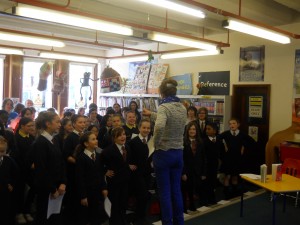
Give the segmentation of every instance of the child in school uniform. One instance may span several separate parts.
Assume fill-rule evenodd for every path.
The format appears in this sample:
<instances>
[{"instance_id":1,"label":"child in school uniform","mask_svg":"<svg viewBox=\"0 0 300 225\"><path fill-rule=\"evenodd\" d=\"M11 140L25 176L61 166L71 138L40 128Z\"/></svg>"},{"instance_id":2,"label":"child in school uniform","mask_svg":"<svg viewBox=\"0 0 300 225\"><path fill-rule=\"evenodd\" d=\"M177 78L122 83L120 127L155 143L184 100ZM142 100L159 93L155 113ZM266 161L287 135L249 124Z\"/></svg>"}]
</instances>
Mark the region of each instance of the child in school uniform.
<instances>
[{"instance_id":1,"label":"child in school uniform","mask_svg":"<svg viewBox=\"0 0 300 225\"><path fill-rule=\"evenodd\" d=\"M82 225L88 224L93 225L99 225L106 220L106 218L103 205L104 199L108 194L105 180L104 179L104 167L100 159L100 155L96 152L96 148L98 148L98 144L97 137L93 132L89 131L80 136L80 142L76 149L76 185L81 205L80 210L80 221Z\"/></svg>"},{"instance_id":2,"label":"child in school uniform","mask_svg":"<svg viewBox=\"0 0 300 225\"><path fill-rule=\"evenodd\" d=\"M7 143L6 139L2 136L0 136L0 200L0 224L2 225L13 224L13 219L12 204L11 206L12 200L12 193L16 183L17 179L17 168L16 164L12 158L11 158L6 154L7 150Z\"/></svg>"},{"instance_id":3,"label":"child in school uniform","mask_svg":"<svg viewBox=\"0 0 300 225\"><path fill-rule=\"evenodd\" d=\"M149 149L147 143L150 139L151 124L149 118L143 118L140 122L138 127L139 131L139 135L135 137L128 142L128 146L130 147L131 152L129 161L130 165L134 165L133 171L131 177L130 192L134 193L136 200L136 206L137 224L146 224L146 214L148 195L148 186L150 178L151 168L149 161Z\"/></svg>"},{"instance_id":4,"label":"child in school uniform","mask_svg":"<svg viewBox=\"0 0 300 225\"><path fill-rule=\"evenodd\" d=\"M104 149L101 154L102 159L106 169L106 177L108 192L108 197L110 200L112 205L111 212L111 216L109 219L109 225L126 225L126 209L128 201L128 183L130 178L131 168L133 171L134 167L130 168L128 161L130 157L130 150L128 146L125 146L126 138L125 130L121 127L117 127L112 130L111 134L113 142L113 144Z\"/></svg>"},{"instance_id":5,"label":"child in school uniform","mask_svg":"<svg viewBox=\"0 0 300 225\"><path fill-rule=\"evenodd\" d=\"M34 184L36 188L37 197L36 208L36 217L35 221L37 225L51 224L56 225L61 223L60 217L59 215L51 216L47 219L47 214L49 197L55 199L64 194L66 189L66 181L65 166L59 146L53 142L53 135L58 132L61 125L59 116L55 113L50 111L39 114L36 120L36 125L37 129L41 130L41 134L36 139L32 145L32 152L34 168Z\"/></svg>"},{"instance_id":6,"label":"child in school uniform","mask_svg":"<svg viewBox=\"0 0 300 225\"><path fill-rule=\"evenodd\" d=\"M139 131L136 125L137 117L135 112L133 111L127 111L125 119L126 119L126 123L123 127L125 131L126 137L126 142L130 141L132 138L138 135Z\"/></svg>"},{"instance_id":7,"label":"child in school uniform","mask_svg":"<svg viewBox=\"0 0 300 225\"><path fill-rule=\"evenodd\" d=\"M200 136L200 132L196 122L192 121L186 125L186 130L184 138L184 144L183 155L184 165L182 177L183 185L183 193L187 192L189 201L189 207L185 207L186 212L188 208L191 211L197 211L194 203L194 194L198 194L199 200L200 205L205 205L205 195L204 191L206 176L206 159L204 146L202 140ZM184 199L185 206L187 201L185 197Z\"/></svg>"},{"instance_id":8,"label":"child in school uniform","mask_svg":"<svg viewBox=\"0 0 300 225\"><path fill-rule=\"evenodd\" d=\"M78 220L76 218L79 205L76 199L77 194L75 180L75 166L76 160L74 156L75 150L79 142L79 137L83 134L85 127L85 117L80 115L73 115L71 118L72 125L74 129L67 137L64 141L63 150L63 156L66 164L66 168L68 184L67 190L64 199L64 219L74 223Z\"/></svg>"},{"instance_id":9,"label":"child in school uniform","mask_svg":"<svg viewBox=\"0 0 300 225\"><path fill-rule=\"evenodd\" d=\"M242 172L243 156L245 152L245 149L254 147L256 143L254 139L247 134L239 130L240 125L239 120L235 118L231 118L229 121L230 130L224 131L220 136L224 143L225 148L223 152L221 152L221 158L222 162L221 171L225 174L224 185L224 191L225 199L230 199L228 198L234 197L238 195L238 178L240 173Z\"/></svg>"},{"instance_id":10,"label":"child in school uniform","mask_svg":"<svg viewBox=\"0 0 300 225\"><path fill-rule=\"evenodd\" d=\"M16 161L19 167L20 171L20 175L15 190L16 190L17 204L17 211L16 220L18 224L23 221L32 222L33 220L30 209L34 199L35 193L32 182L32 174L30 168L30 166L28 162L29 152L31 145L34 141L34 137L29 134L33 131L34 123L31 118L24 117L20 119L16 132L15 138L17 150ZM29 188L25 199L25 188L27 184Z\"/></svg>"},{"instance_id":11,"label":"child in school uniform","mask_svg":"<svg viewBox=\"0 0 300 225\"><path fill-rule=\"evenodd\" d=\"M207 171L206 186L206 190L207 204L209 205L216 204L215 187L216 189L218 170L221 162L220 159L220 153L225 150L224 149L224 145L221 139L217 136L218 132L218 127L216 123L208 122L206 125L206 136L203 141L204 143L207 162Z\"/></svg>"},{"instance_id":12,"label":"child in school uniform","mask_svg":"<svg viewBox=\"0 0 300 225\"><path fill-rule=\"evenodd\" d=\"M102 138L101 145L100 143L100 148L104 149L105 148L109 146L113 143L112 140L112 136L111 134L113 129L117 127L121 127L122 125L122 116L119 114L115 114L113 115L112 116L112 125L104 135Z\"/></svg>"}]
</instances>

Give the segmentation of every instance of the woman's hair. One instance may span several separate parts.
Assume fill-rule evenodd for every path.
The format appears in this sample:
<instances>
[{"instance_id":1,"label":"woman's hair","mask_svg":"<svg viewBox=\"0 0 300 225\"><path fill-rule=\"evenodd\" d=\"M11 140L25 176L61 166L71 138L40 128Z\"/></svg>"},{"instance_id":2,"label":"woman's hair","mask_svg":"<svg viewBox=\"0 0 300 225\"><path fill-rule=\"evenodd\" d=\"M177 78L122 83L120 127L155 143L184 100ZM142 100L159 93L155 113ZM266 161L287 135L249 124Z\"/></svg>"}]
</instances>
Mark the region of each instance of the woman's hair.
<instances>
[{"instance_id":1,"label":"woman's hair","mask_svg":"<svg viewBox=\"0 0 300 225\"><path fill-rule=\"evenodd\" d=\"M97 108L90 108L89 111L89 116L92 112L96 111L97 113Z\"/></svg>"},{"instance_id":2,"label":"woman's hair","mask_svg":"<svg viewBox=\"0 0 300 225\"><path fill-rule=\"evenodd\" d=\"M90 125L87 129L87 131L91 131L94 127L95 128L99 131L98 127L95 125Z\"/></svg>"},{"instance_id":3,"label":"woman's hair","mask_svg":"<svg viewBox=\"0 0 300 225\"><path fill-rule=\"evenodd\" d=\"M69 111L67 111L63 113L63 118L69 117L69 118L73 116L73 113Z\"/></svg>"},{"instance_id":4,"label":"woman's hair","mask_svg":"<svg viewBox=\"0 0 300 225\"><path fill-rule=\"evenodd\" d=\"M84 132L82 136L79 139L79 143L76 147L74 153L74 155L75 159L78 155L80 153L84 151L86 147L85 144L85 142L88 142L89 140L90 135L94 134L90 131L86 131L88 132Z\"/></svg>"},{"instance_id":5,"label":"woman's hair","mask_svg":"<svg viewBox=\"0 0 300 225\"><path fill-rule=\"evenodd\" d=\"M36 109L32 106L28 108L30 108L32 112L32 113L36 113Z\"/></svg>"},{"instance_id":6,"label":"woman's hair","mask_svg":"<svg viewBox=\"0 0 300 225\"><path fill-rule=\"evenodd\" d=\"M113 108L115 105L118 105L121 111L121 107L120 104L116 102L116 103L113 104Z\"/></svg>"},{"instance_id":7,"label":"woman's hair","mask_svg":"<svg viewBox=\"0 0 300 225\"><path fill-rule=\"evenodd\" d=\"M151 125L151 122L149 118L145 118L141 119L138 125L138 128L140 128L143 122L149 122Z\"/></svg>"},{"instance_id":8,"label":"woman's hair","mask_svg":"<svg viewBox=\"0 0 300 225\"><path fill-rule=\"evenodd\" d=\"M42 113L41 111L35 121L37 131L38 130L45 130L47 127L46 123L48 122L52 122L57 115L56 113L49 111L42 111Z\"/></svg>"},{"instance_id":9,"label":"woman's hair","mask_svg":"<svg viewBox=\"0 0 300 225\"><path fill-rule=\"evenodd\" d=\"M4 127L3 122L0 118L0 136L4 137L6 140L5 126Z\"/></svg>"},{"instance_id":10,"label":"woman's hair","mask_svg":"<svg viewBox=\"0 0 300 225\"><path fill-rule=\"evenodd\" d=\"M19 124L20 129L22 125L25 125L29 123L29 122L33 122L34 121L30 118L24 117L20 119Z\"/></svg>"},{"instance_id":11,"label":"woman's hair","mask_svg":"<svg viewBox=\"0 0 300 225\"><path fill-rule=\"evenodd\" d=\"M71 119L69 118L65 118L61 119L61 127L59 129L58 135L62 137L64 137L65 133L65 129L64 126L69 122L71 122Z\"/></svg>"},{"instance_id":12,"label":"woman's hair","mask_svg":"<svg viewBox=\"0 0 300 225\"><path fill-rule=\"evenodd\" d=\"M9 100L12 104L12 109L14 106L14 105L13 101L9 98L5 98L2 103L2 108L4 111L5 107L5 106Z\"/></svg>"},{"instance_id":13,"label":"woman's hair","mask_svg":"<svg viewBox=\"0 0 300 225\"><path fill-rule=\"evenodd\" d=\"M165 79L164 79L159 87L159 93L165 97L173 96L176 95L177 89L177 85L178 85L176 80L169 78Z\"/></svg>"},{"instance_id":14,"label":"woman's hair","mask_svg":"<svg viewBox=\"0 0 300 225\"><path fill-rule=\"evenodd\" d=\"M108 107L106 110L106 115L110 115L109 114L111 115L116 113L112 107Z\"/></svg>"},{"instance_id":15,"label":"woman's hair","mask_svg":"<svg viewBox=\"0 0 300 225\"><path fill-rule=\"evenodd\" d=\"M189 110L190 111L193 111L194 112L194 116L197 117L197 108L193 106L189 106L187 109L187 114Z\"/></svg>"},{"instance_id":16,"label":"woman's hair","mask_svg":"<svg viewBox=\"0 0 300 225\"><path fill-rule=\"evenodd\" d=\"M72 125L76 123L79 118L85 118L85 116L80 115L76 114L74 115L72 115L71 119Z\"/></svg>"},{"instance_id":17,"label":"woman's hair","mask_svg":"<svg viewBox=\"0 0 300 225\"><path fill-rule=\"evenodd\" d=\"M108 119L112 117L109 115L104 115L106 116L102 116L104 117L102 118L100 123L100 127L103 127L107 125L107 121L110 120Z\"/></svg>"},{"instance_id":18,"label":"woman's hair","mask_svg":"<svg viewBox=\"0 0 300 225\"><path fill-rule=\"evenodd\" d=\"M114 141L117 137L121 136L124 131L125 133L125 131L122 127L119 127L112 129L111 135L112 137L113 143Z\"/></svg>"},{"instance_id":19,"label":"woman's hair","mask_svg":"<svg viewBox=\"0 0 300 225\"><path fill-rule=\"evenodd\" d=\"M31 115L33 113L31 108L25 108L21 110L21 115L20 113L21 117L24 117L27 111L30 111Z\"/></svg>"},{"instance_id":20,"label":"woman's hair","mask_svg":"<svg viewBox=\"0 0 300 225\"><path fill-rule=\"evenodd\" d=\"M184 145L189 145L191 143L189 137L189 129L193 126L195 126L196 131L196 135L195 138L197 143L202 143L202 140L201 140L199 127L195 121L192 121L190 122L186 125L184 139Z\"/></svg>"},{"instance_id":21,"label":"woman's hair","mask_svg":"<svg viewBox=\"0 0 300 225\"><path fill-rule=\"evenodd\" d=\"M200 114L202 110L203 111L205 112L205 116L207 119L208 115L208 109L205 107L200 107L198 110L198 114Z\"/></svg>"},{"instance_id":22,"label":"woman's hair","mask_svg":"<svg viewBox=\"0 0 300 225\"><path fill-rule=\"evenodd\" d=\"M132 100L133 101L130 101L128 106L130 111L131 109L131 104L135 104L136 108L135 111L139 110L138 109L138 105L137 102Z\"/></svg>"},{"instance_id":23,"label":"woman's hair","mask_svg":"<svg viewBox=\"0 0 300 225\"><path fill-rule=\"evenodd\" d=\"M85 107L81 107L79 108L78 109L77 113L78 115L81 111L85 111Z\"/></svg>"},{"instance_id":24,"label":"woman's hair","mask_svg":"<svg viewBox=\"0 0 300 225\"><path fill-rule=\"evenodd\" d=\"M22 113L21 112L25 107L25 105L21 103L17 103L15 106L13 111L17 113L18 114Z\"/></svg>"}]
</instances>

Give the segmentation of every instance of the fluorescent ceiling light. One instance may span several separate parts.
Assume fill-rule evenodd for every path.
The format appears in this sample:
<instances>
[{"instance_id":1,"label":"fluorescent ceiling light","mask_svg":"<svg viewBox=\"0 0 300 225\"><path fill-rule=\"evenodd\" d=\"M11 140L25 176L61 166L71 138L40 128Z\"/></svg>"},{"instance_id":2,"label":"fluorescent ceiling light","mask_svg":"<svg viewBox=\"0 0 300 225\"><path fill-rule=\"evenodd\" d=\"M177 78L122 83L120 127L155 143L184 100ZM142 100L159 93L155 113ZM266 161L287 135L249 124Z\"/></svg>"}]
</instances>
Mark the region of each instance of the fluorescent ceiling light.
<instances>
[{"instance_id":1,"label":"fluorescent ceiling light","mask_svg":"<svg viewBox=\"0 0 300 225\"><path fill-rule=\"evenodd\" d=\"M118 63L136 62L142 61L146 61L148 60L148 56L138 56L136 57L131 57L115 58L110 60L111 62Z\"/></svg>"},{"instance_id":2,"label":"fluorescent ceiling light","mask_svg":"<svg viewBox=\"0 0 300 225\"><path fill-rule=\"evenodd\" d=\"M98 59L96 58L80 56L77 56L65 54L54 53L46 52L41 52L39 56L43 58L58 59L62 59L77 62L94 63L98 63Z\"/></svg>"},{"instance_id":3,"label":"fluorescent ceiling light","mask_svg":"<svg viewBox=\"0 0 300 225\"><path fill-rule=\"evenodd\" d=\"M15 55L24 55L23 51L21 50L8 48L4 48L0 47L0 54Z\"/></svg>"},{"instance_id":4,"label":"fluorescent ceiling light","mask_svg":"<svg viewBox=\"0 0 300 225\"><path fill-rule=\"evenodd\" d=\"M203 51L189 51L185 52L171 53L163 54L159 57L162 59L170 59L179 58L194 57L205 56L212 55L216 55L220 54L220 52L219 50L215 50L211 51L201 50Z\"/></svg>"},{"instance_id":5,"label":"fluorescent ceiling light","mask_svg":"<svg viewBox=\"0 0 300 225\"><path fill-rule=\"evenodd\" d=\"M217 48L218 47L214 44L211 44L207 42L199 41L191 39L185 38L180 37L167 34L160 33L156 32L153 32L153 34L149 34L149 38L156 41L169 43L179 45L185 46L202 49L209 50L216 50Z\"/></svg>"},{"instance_id":6,"label":"fluorescent ceiling light","mask_svg":"<svg viewBox=\"0 0 300 225\"><path fill-rule=\"evenodd\" d=\"M280 34L280 33L261 27L247 23L235 20L230 19L228 20L223 21L223 27L229 29L244 33L262 38L266 39L283 44L287 44L291 42L290 38L288 36Z\"/></svg>"},{"instance_id":7,"label":"fluorescent ceiling light","mask_svg":"<svg viewBox=\"0 0 300 225\"><path fill-rule=\"evenodd\" d=\"M133 35L133 30L130 28L125 26L110 22L102 21L97 19L76 15L69 13L62 12L28 5L23 4L19 4L16 8L16 13L17 15L36 19L63 24L73 26L85 28L107 32L112 33L124 35L129 35L127 36Z\"/></svg>"},{"instance_id":8,"label":"fluorescent ceiling light","mask_svg":"<svg viewBox=\"0 0 300 225\"><path fill-rule=\"evenodd\" d=\"M171 1L165 0L140 0L140 1L151 4L157 6L172 10L189 15L201 18L205 18L205 14L202 11L182 5L175 3Z\"/></svg>"},{"instance_id":9,"label":"fluorescent ceiling light","mask_svg":"<svg viewBox=\"0 0 300 225\"><path fill-rule=\"evenodd\" d=\"M56 47L64 47L65 45L63 42L54 40L54 39L43 38L35 37L27 35L16 34L4 32L0 32L0 40L15 42L22 43L38 45Z\"/></svg>"}]
</instances>

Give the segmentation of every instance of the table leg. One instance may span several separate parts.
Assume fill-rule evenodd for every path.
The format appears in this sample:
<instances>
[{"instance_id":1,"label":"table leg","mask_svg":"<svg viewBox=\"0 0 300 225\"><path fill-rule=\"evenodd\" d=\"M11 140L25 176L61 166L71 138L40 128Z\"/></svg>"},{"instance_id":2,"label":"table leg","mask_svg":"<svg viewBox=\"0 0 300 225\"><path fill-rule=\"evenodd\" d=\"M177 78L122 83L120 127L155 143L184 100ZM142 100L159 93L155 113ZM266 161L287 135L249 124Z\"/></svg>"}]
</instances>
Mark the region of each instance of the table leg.
<instances>
[{"instance_id":1,"label":"table leg","mask_svg":"<svg viewBox=\"0 0 300 225\"><path fill-rule=\"evenodd\" d=\"M243 197L244 195L242 190L241 195L240 208L240 217L243 217Z\"/></svg>"},{"instance_id":2,"label":"table leg","mask_svg":"<svg viewBox=\"0 0 300 225\"><path fill-rule=\"evenodd\" d=\"M272 200L273 205L272 220L272 225L275 225L275 217L276 207L276 203L277 193L273 193Z\"/></svg>"},{"instance_id":3,"label":"table leg","mask_svg":"<svg viewBox=\"0 0 300 225\"><path fill-rule=\"evenodd\" d=\"M283 212L286 212L286 194L284 193L283 206Z\"/></svg>"}]
</instances>

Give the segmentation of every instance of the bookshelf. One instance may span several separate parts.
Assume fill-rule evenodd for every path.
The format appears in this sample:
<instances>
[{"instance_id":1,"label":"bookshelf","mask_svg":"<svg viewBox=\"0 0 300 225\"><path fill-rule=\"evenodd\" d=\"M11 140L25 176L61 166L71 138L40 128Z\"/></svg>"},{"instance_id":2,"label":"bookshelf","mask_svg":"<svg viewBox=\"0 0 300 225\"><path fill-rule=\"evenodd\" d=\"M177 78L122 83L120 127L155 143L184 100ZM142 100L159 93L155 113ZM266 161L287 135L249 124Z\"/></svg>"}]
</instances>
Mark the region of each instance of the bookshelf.
<instances>
[{"instance_id":1,"label":"bookshelf","mask_svg":"<svg viewBox=\"0 0 300 225\"><path fill-rule=\"evenodd\" d=\"M209 96L205 95L177 95L183 101L188 101L190 105L194 105L197 109L201 107L206 107L208 110L208 119L219 124L220 132L229 129L228 125L228 121L231 115L231 96L219 96L213 95ZM115 93L101 93L99 96L98 106L99 106L101 112L105 113L105 108L111 106L115 103L119 103L123 107L128 106L129 102L135 100L138 104L140 110L144 107L149 109L152 111L156 111L158 107L159 103L159 94L125 94L117 92Z\"/></svg>"}]
</instances>

